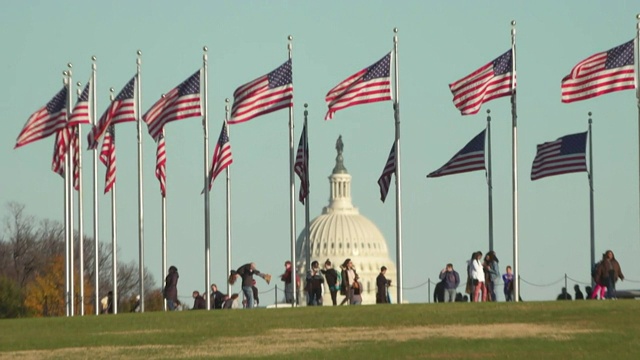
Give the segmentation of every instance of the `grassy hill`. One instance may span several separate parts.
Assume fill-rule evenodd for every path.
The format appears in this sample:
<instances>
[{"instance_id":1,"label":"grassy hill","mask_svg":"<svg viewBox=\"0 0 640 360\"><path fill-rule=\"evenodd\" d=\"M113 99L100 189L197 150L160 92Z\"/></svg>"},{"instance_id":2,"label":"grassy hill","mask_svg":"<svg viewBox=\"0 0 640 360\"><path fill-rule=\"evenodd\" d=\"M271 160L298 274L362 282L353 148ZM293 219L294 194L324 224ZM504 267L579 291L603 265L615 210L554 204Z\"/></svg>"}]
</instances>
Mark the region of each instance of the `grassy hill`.
<instances>
[{"instance_id":1,"label":"grassy hill","mask_svg":"<svg viewBox=\"0 0 640 360\"><path fill-rule=\"evenodd\" d=\"M423 304L272 309L163 312L60 318L0 320L0 359L111 359L116 358L149 359L271 358L276 359L479 359L487 358L512 359L640 359L640 302L632 300L613 301L586 301L514 303L480 303Z\"/></svg>"}]
</instances>

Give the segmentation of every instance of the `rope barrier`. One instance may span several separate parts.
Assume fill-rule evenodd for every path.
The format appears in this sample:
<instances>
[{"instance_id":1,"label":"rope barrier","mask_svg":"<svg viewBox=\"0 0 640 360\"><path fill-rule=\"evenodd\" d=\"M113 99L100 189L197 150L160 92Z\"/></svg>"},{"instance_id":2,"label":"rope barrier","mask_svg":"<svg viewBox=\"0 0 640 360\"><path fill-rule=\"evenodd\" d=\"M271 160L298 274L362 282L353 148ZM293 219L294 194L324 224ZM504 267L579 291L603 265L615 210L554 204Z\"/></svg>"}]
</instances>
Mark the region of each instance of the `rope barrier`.
<instances>
[{"instance_id":1,"label":"rope barrier","mask_svg":"<svg viewBox=\"0 0 640 360\"><path fill-rule=\"evenodd\" d=\"M559 283L564 281L564 276L556 281L548 284L535 284L527 281L527 280L520 278L520 281L532 286L541 287L546 287L558 284Z\"/></svg>"}]
</instances>

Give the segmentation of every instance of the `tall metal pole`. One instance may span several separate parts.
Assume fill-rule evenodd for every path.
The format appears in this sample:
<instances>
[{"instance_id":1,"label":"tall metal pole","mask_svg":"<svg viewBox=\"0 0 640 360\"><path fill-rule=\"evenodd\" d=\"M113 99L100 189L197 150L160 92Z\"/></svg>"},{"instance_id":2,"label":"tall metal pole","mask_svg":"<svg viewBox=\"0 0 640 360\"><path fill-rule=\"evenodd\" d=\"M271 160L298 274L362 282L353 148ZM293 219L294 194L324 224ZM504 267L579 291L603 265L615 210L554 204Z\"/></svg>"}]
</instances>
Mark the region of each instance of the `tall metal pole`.
<instances>
[{"instance_id":1,"label":"tall metal pole","mask_svg":"<svg viewBox=\"0 0 640 360\"><path fill-rule=\"evenodd\" d=\"M306 250L306 266L307 270L310 266L311 258L310 230L310 195L309 197L310 191L309 167L308 150L308 136L309 132L308 125L308 111L307 109L308 105L306 102L304 105L304 127L303 127L305 134L304 142L304 146L303 150L304 152L305 172L306 170L305 178L307 190L305 196L305 242L307 246L305 250Z\"/></svg>"},{"instance_id":2,"label":"tall metal pole","mask_svg":"<svg viewBox=\"0 0 640 360\"><path fill-rule=\"evenodd\" d=\"M208 124L208 49L205 45L203 48L203 70L202 68L204 85L203 96L203 121L202 119L204 134L204 202L205 248L205 285L204 289L209 289L210 285L210 193L208 185L208 180L209 166L208 159L209 157ZM207 301L207 310L210 310L210 301Z\"/></svg>"},{"instance_id":3,"label":"tall metal pole","mask_svg":"<svg viewBox=\"0 0 640 360\"><path fill-rule=\"evenodd\" d=\"M116 196L116 183L114 182L111 189L111 214L112 256L112 299L113 315L118 313L118 298L117 263L117 219ZM110 101L114 102L114 88L110 88ZM112 141L114 145L116 141L115 136L115 127L112 123L113 128L112 133Z\"/></svg>"},{"instance_id":4,"label":"tall metal pole","mask_svg":"<svg viewBox=\"0 0 640 360\"><path fill-rule=\"evenodd\" d=\"M396 248L397 270L397 304L403 304L403 295L402 290L403 284L402 265L402 216L401 193L401 164L400 141L400 116L399 93L399 76L398 53L398 28L393 28L394 34L393 40L394 42L394 69L395 87L394 106L395 134L395 158L396 198Z\"/></svg>"},{"instance_id":5,"label":"tall metal pole","mask_svg":"<svg viewBox=\"0 0 640 360\"><path fill-rule=\"evenodd\" d=\"M490 111L488 108L487 113L487 147L486 151L487 155L487 175L488 197L488 220L489 242L489 250L492 251L494 250L494 239L493 235L494 231L493 226L493 205L492 172L491 149L491 126L490 124L491 120Z\"/></svg>"},{"instance_id":6,"label":"tall metal pole","mask_svg":"<svg viewBox=\"0 0 640 360\"><path fill-rule=\"evenodd\" d=\"M137 91L136 111L137 119L138 160L138 227L139 249L139 280L140 284L139 288L140 302L140 311L144 312L145 307L144 278L144 220L143 213L144 209L143 202L143 197L142 152L142 113L141 78L141 57L142 53L139 49L137 52L137 75L136 83Z\"/></svg>"},{"instance_id":7,"label":"tall metal pole","mask_svg":"<svg viewBox=\"0 0 640 360\"><path fill-rule=\"evenodd\" d=\"M69 180L69 162L68 156L65 156L64 165L64 183L63 187L64 199L64 220L65 242L65 302L66 316L72 316L70 290L71 277L70 266L70 234L72 230L69 225L70 206L69 197L69 188L68 184ZM63 82L67 89L67 113L66 120L68 123L69 112L71 109L70 101L71 103L71 77L69 71L63 71Z\"/></svg>"},{"instance_id":8,"label":"tall metal pole","mask_svg":"<svg viewBox=\"0 0 640 360\"><path fill-rule=\"evenodd\" d=\"M100 299L99 292L99 247L98 216L98 148L96 147L93 151L93 226L94 248L94 305L95 315L99 315L100 311L99 310ZM92 124L96 126L98 122L97 115L97 104L96 81L96 72L97 68L96 61L97 60L96 56L92 56L91 97L92 95L91 107Z\"/></svg>"},{"instance_id":9,"label":"tall metal pole","mask_svg":"<svg viewBox=\"0 0 640 360\"><path fill-rule=\"evenodd\" d=\"M75 292L75 256L74 252L75 248L74 243L74 230L73 191L73 174L72 167L70 139L69 139L67 151L65 158L65 167L66 185L68 188L69 206L68 210L69 214L69 260L70 302L70 310L71 316L75 316L75 303L76 299ZM71 114L73 99L72 95L73 91L72 72L72 64L68 63L68 100L67 123Z\"/></svg>"},{"instance_id":10,"label":"tall metal pole","mask_svg":"<svg viewBox=\"0 0 640 360\"><path fill-rule=\"evenodd\" d=\"M590 192L590 263L589 268L591 268L595 262L595 226L594 203L594 198L593 175L593 165L592 142L592 113L589 111L588 128L589 158L589 169L588 176ZM594 281L592 278L592 286L594 285Z\"/></svg>"},{"instance_id":11,"label":"tall metal pole","mask_svg":"<svg viewBox=\"0 0 640 360\"><path fill-rule=\"evenodd\" d=\"M76 125L77 138L78 140L76 146L78 147L77 151L78 155L78 221L79 247L79 288L80 286L79 295L79 300L80 308L79 313L82 317L85 313L84 294L84 236L83 205L82 158L81 143L82 145L82 138L81 125ZM77 96L80 97L82 91L80 81L77 84ZM74 155L75 157L75 150Z\"/></svg>"},{"instance_id":12,"label":"tall metal pole","mask_svg":"<svg viewBox=\"0 0 640 360\"><path fill-rule=\"evenodd\" d=\"M512 107L512 184L513 192L512 197L513 225L513 249L514 277L520 276L519 275L518 242L518 192L517 169L517 125L516 86L516 45L515 41L516 31L515 27L516 23L514 19L511 23L512 27L511 32L512 68L511 77L511 83L512 95L511 97ZM518 302L520 297L519 292L519 282L514 282L514 301Z\"/></svg>"},{"instance_id":13,"label":"tall metal pole","mask_svg":"<svg viewBox=\"0 0 640 360\"><path fill-rule=\"evenodd\" d=\"M226 170L226 271L226 275L230 274L231 268L231 195L230 166L227 166L225 170ZM226 97L225 102L225 122L228 122L229 117L230 113L230 99ZM227 294L231 294L231 285L227 281ZM227 135L230 136L230 130L227 125Z\"/></svg>"},{"instance_id":14,"label":"tall metal pole","mask_svg":"<svg viewBox=\"0 0 640 360\"><path fill-rule=\"evenodd\" d=\"M294 146L294 115L293 106L289 108L289 155L290 161L289 165L290 175L290 230L291 252L292 274L292 291L295 300L292 303L292 307L296 306L298 299L297 279L296 262L296 235L295 212L295 187L294 164L295 159ZM288 37L288 58L292 60L292 42L293 38L290 34Z\"/></svg>"},{"instance_id":15,"label":"tall metal pole","mask_svg":"<svg viewBox=\"0 0 640 360\"><path fill-rule=\"evenodd\" d=\"M636 14L637 22L636 47L636 66L637 66L635 74L636 76L636 84L639 84L640 80L640 14ZM636 92L638 113L638 142L639 150L638 148L639 162L639 191L640 189L640 87L638 87ZM639 205L640 203L640 190L639 192Z\"/></svg>"},{"instance_id":16,"label":"tall metal pole","mask_svg":"<svg viewBox=\"0 0 640 360\"><path fill-rule=\"evenodd\" d=\"M162 215L161 213L162 221L162 229L161 227L162 235L162 281L166 280L167 272L167 208L166 191L162 196L162 205ZM163 310L167 312L167 303L165 298L163 296ZM166 145L166 136L164 126L162 132L162 141L165 141ZM166 179L165 181L165 188L166 186Z\"/></svg>"}]
</instances>

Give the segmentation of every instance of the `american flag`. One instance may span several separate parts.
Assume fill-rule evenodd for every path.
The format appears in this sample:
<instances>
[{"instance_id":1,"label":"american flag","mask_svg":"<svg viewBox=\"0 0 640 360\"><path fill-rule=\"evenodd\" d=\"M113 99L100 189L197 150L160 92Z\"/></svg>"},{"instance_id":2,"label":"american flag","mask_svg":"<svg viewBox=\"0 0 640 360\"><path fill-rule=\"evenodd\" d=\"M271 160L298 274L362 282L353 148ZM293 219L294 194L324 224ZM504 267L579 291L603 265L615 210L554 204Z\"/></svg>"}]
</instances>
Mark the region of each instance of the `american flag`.
<instances>
[{"instance_id":1,"label":"american flag","mask_svg":"<svg viewBox=\"0 0 640 360\"><path fill-rule=\"evenodd\" d=\"M202 115L201 108L200 85L201 71L199 70L183 82L160 99L143 115L143 119L148 126L148 130L152 138L156 139L161 135L164 125L169 122Z\"/></svg>"},{"instance_id":2,"label":"american flag","mask_svg":"<svg viewBox=\"0 0 640 360\"><path fill-rule=\"evenodd\" d=\"M52 171L64 177L64 169L66 156L69 145L69 140L71 135L69 129L65 127L57 132L55 137L54 144L54 148L52 160Z\"/></svg>"},{"instance_id":3,"label":"american flag","mask_svg":"<svg viewBox=\"0 0 640 360\"><path fill-rule=\"evenodd\" d=\"M395 150L396 146L395 140L384 168L382 174L378 180L381 196L381 201L384 202L387 196L391 181L391 176L395 173L396 169L396 154Z\"/></svg>"},{"instance_id":4,"label":"american flag","mask_svg":"<svg viewBox=\"0 0 640 360\"><path fill-rule=\"evenodd\" d=\"M335 112L353 106L368 103L391 100L390 72L391 62L391 53L389 53L380 60L374 64L354 74L338 84L328 92L325 99L328 106L328 111L325 117L325 121L332 119Z\"/></svg>"},{"instance_id":5,"label":"american flag","mask_svg":"<svg viewBox=\"0 0 640 360\"><path fill-rule=\"evenodd\" d=\"M290 59L271 72L237 88L234 93L234 102L232 106L231 117L227 124L235 124L247 121L261 115L269 113L285 108L293 107L292 61Z\"/></svg>"},{"instance_id":6,"label":"american flag","mask_svg":"<svg viewBox=\"0 0 640 360\"><path fill-rule=\"evenodd\" d=\"M607 51L595 54L580 62L572 69L571 73L563 78L561 88L562 102L567 103L583 100L620 90L635 89L634 60L634 41L632 40Z\"/></svg>"},{"instance_id":7,"label":"american flag","mask_svg":"<svg viewBox=\"0 0 640 360\"><path fill-rule=\"evenodd\" d=\"M68 126L75 126L81 124L91 124L90 105L89 99L91 98L91 79L86 85L79 97L71 115L69 121Z\"/></svg>"},{"instance_id":8,"label":"american flag","mask_svg":"<svg viewBox=\"0 0 640 360\"><path fill-rule=\"evenodd\" d=\"M73 186L76 191L79 191L79 185L80 167L79 160L80 158L79 139L78 129L77 126L72 130L71 139L71 148L73 152L72 164L73 172Z\"/></svg>"},{"instance_id":9,"label":"american flag","mask_svg":"<svg viewBox=\"0 0 640 360\"><path fill-rule=\"evenodd\" d=\"M462 115L469 115L478 113L482 104L499 97L508 96L512 94L512 50L509 50L499 57L478 69L469 75L449 85L451 91L454 97L453 100L455 107L460 110ZM515 90L515 84L513 86Z\"/></svg>"},{"instance_id":10,"label":"american flag","mask_svg":"<svg viewBox=\"0 0 640 360\"><path fill-rule=\"evenodd\" d=\"M106 166L105 179L105 187L104 194L110 191L115 183L116 179L116 164L115 141L115 128L113 123L108 128L104 138L101 150L100 157L101 162Z\"/></svg>"},{"instance_id":11,"label":"american flag","mask_svg":"<svg viewBox=\"0 0 640 360\"><path fill-rule=\"evenodd\" d=\"M554 141L544 143L537 146L537 152L532 167L531 180L537 180L545 177L569 173L587 171L586 160L586 150L587 132L583 132L564 136Z\"/></svg>"},{"instance_id":12,"label":"american flag","mask_svg":"<svg viewBox=\"0 0 640 360\"><path fill-rule=\"evenodd\" d=\"M477 135L468 143L445 164L439 169L428 174L426 178L432 178L480 170L486 170L485 165L485 130Z\"/></svg>"},{"instance_id":13,"label":"american flag","mask_svg":"<svg viewBox=\"0 0 640 360\"><path fill-rule=\"evenodd\" d=\"M67 98L68 90L66 86L57 93L47 104L31 115L17 138L14 149L25 145L35 141L43 139L53 134L66 127L67 121L66 117L67 113Z\"/></svg>"},{"instance_id":14,"label":"american flag","mask_svg":"<svg viewBox=\"0 0 640 360\"><path fill-rule=\"evenodd\" d=\"M211 167L209 173L209 190L211 190L213 182L219 173L220 173L233 162L231 150L227 128L227 122L225 121L222 126L221 132L218 140L214 149L213 157Z\"/></svg>"},{"instance_id":15,"label":"american flag","mask_svg":"<svg viewBox=\"0 0 640 360\"><path fill-rule=\"evenodd\" d=\"M301 135L294 165L294 169L295 173L299 176L301 184L299 194L299 200L303 205L305 202L305 200L309 193L308 163L309 159L308 138L307 127L306 120Z\"/></svg>"},{"instance_id":16,"label":"american flag","mask_svg":"<svg viewBox=\"0 0 640 360\"><path fill-rule=\"evenodd\" d=\"M99 139L104 135L110 125L119 123L136 121L135 98L136 76L134 76L125 86L113 101L104 113L100 118L97 125L93 127L92 131L88 135L88 142L90 150L97 148Z\"/></svg>"},{"instance_id":17,"label":"american flag","mask_svg":"<svg viewBox=\"0 0 640 360\"><path fill-rule=\"evenodd\" d=\"M162 197L166 197L166 161L165 140L165 136L161 133L157 141L156 163L156 167L155 174L158 179L160 184L160 188Z\"/></svg>"}]
</instances>

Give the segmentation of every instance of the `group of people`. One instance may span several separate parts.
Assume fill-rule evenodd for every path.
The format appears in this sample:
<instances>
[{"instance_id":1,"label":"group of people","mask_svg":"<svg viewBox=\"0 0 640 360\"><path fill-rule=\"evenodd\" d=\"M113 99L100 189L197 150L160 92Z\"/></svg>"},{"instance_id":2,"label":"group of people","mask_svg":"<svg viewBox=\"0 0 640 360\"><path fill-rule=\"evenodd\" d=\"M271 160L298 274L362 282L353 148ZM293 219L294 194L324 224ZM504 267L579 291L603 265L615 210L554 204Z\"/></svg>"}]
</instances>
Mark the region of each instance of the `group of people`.
<instances>
[{"instance_id":1,"label":"group of people","mask_svg":"<svg viewBox=\"0 0 640 360\"><path fill-rule=\"evenodd\" d=\"M335 269L328 258L321 269L318 261L313 261L306 275L305 291L307 295L307 306L322 306L325 282L330 293L333 306L338 306L338 293L344 297L340 304L358 305L362 303L363 287L352 260L348 258L340 266L340 273ZM507 266L503 275L500 274L499 261L494 251L490 251L483 257L482 251L475 251L467 264L467 280L465 291L473 302L497 301L496 288L501 278L506 301L513 301L513 283L514 277L511 266ZM619 280L625 280L620 265L610 249L603 254L602 260L593 266L592 275L596 287L587 293L587 298L616 299L615 283ZM231 271L228 281L233 285L238 278L242 279L241 285L244 296L242 307L253 308L259 305L258 291L254 275L263 278L269 285L272 275L258 271L255 263L251 262ZM456 290L460 285L460 275L449 262L440 272L439 279L444 302L454 302L460 295ZM211 309L233 309L241 307L238 293L227 295L219 291L216 284L212 284L209 299ZM169 310L176 310L180 304L177 293L178 272L176 266L170 266L163 291ZM296 274L290 261L285 261L285 272L279 276L285 285L285 302L293 304L295 300L292 281L295 277L296 288L300 288L300 277ZM388 288L392 281L386 278L387 267L382 266L376 280L376 304L390 303ZM192 309L207 309L206 295L193 290L194 305ZM572 299L563 287L563 292L557 299Z\"/></svg>"},{"instance_id":2,"label":"group of people","mask_svg":"<svg viewBox=\"0 0 640 360\"><path fill-rule=\"evenodd\" d=\"M497 301L496 288L500 279L502 279L504 286L503 290L506 301L513 301L513 274L510 266L506 266L506 273L501 277L499 267L499 261L493 249L484 256L480 250L473 253L467 265L468 277L465 292L470 295L471 301L476 302Z\"/></svg>"}]
</instances>

